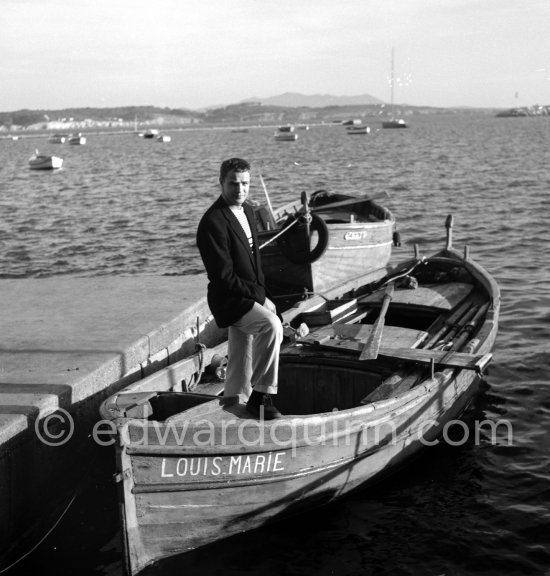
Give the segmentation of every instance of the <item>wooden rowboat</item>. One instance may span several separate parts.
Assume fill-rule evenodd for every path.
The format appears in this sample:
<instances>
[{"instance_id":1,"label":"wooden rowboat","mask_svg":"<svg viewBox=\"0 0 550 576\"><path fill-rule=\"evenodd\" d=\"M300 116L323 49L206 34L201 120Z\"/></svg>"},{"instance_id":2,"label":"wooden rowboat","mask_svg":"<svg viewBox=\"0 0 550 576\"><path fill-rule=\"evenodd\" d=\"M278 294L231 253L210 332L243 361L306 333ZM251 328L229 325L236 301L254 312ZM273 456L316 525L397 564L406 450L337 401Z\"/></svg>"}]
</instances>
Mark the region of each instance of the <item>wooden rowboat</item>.
<instances>
[{"instance_id":1,"label":"wooden rowboat","mask_svg":"<svg viewBox=\"0 0 550 576\"><path fill-rule=\"evenodd\" d=\"M478 387L479 376L489 362L497 330L500 297L498 286L489 274L467 256L453 250L449 241L446 248L429 258L416 257L393 269L388 275L350 291L346 285L325 300L317 296L284 313L291 326L281 351L278 407L285 414L280 420L253 420L236 398L214 396L223 385L214 377L209 384L206 377L222 348L204 350L135 384L104 401L100 415L116 429L116 450L126 571L131 576L152 563L330 501L386 474L441 436L470 403ZM307 323L311 333L302 337L292 336L292 327ZM202 375L206 379L191 392L178 392Z\"/></svg>"},{"instance_id":2,"label":"wooden rowboat","mask_svg":"<svg viewBox=\"0 0 550 576\"><path fill-rule=\"evenodd\" d=\"M393 243L398 244L395 219L388 209L378 204L369 196L357 197L344 194L334 194L320 189L309 198L302 194L302 200L289 203L273 211L265 206L256 207L256 216L258 235L262 253L262 265L267 284L272 295L277 298L300 298L305 293L323 292L346 281L386 267L391 257ZM281 233L286 228L287 232Z\"/></svg>"}]
</instances>

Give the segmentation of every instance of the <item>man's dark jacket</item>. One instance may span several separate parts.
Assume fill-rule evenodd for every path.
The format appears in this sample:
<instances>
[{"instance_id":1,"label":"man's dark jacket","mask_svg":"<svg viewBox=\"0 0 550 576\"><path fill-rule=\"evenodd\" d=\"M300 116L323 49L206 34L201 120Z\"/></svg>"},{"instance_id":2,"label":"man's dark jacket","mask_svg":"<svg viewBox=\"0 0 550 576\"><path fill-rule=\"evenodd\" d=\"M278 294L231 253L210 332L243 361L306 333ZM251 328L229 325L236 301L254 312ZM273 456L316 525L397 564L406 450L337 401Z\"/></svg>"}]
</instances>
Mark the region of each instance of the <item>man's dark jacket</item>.
<instances>
[{"instance_id":1,"label":"man's dark jacket","mask_svg":"<svg viewBox=\"0 0 550 576\"><path fill-rule=\"evenodd\" d=\"M203 216L199 224L197 234L197 243L209 280L207 296L208 304L218 326L224 328L234 323L250 310L255 302L263 305L267 295L261 264L253 209L246 202L243 207L249 223L253 238L254 252L250 249L248 240L238 220L222 197L220 196Z\"/></svg>"}]
</instances>

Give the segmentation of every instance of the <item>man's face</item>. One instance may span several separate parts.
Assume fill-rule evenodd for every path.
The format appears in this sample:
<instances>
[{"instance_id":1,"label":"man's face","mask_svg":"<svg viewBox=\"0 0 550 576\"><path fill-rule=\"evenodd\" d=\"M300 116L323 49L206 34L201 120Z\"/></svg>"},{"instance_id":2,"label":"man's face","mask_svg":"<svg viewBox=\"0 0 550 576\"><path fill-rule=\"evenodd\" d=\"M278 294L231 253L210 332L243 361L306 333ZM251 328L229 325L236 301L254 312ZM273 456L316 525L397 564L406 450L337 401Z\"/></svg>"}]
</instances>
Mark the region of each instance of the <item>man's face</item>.
<instances>
[{"instance_id":1,"label":"man's face","mask_svg":"<svg viewBox=\"0 0 550 576\"><path fill-rule=\"evenodd\" d=\"M226 174L225 180L221 182L222 196L229 206L241 206L247 198L249 191L250 179L250 175L248 171L231 171Z\"/></svg>"}]
</instances>

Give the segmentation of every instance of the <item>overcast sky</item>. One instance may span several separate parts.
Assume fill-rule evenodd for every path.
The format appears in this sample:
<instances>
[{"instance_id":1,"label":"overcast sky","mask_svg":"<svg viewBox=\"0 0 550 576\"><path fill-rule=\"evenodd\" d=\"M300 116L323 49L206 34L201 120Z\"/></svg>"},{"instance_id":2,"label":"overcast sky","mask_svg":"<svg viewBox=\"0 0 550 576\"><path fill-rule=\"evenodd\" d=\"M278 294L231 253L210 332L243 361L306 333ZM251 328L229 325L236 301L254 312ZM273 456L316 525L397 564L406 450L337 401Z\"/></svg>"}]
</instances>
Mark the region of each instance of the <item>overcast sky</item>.
<instances>
[{"instance_id":1,"label":"overcast sky","mask_svg":"<svg viewBox=\"0 0 550 576\"><path fill-rule=\"evenodd\" d=\"M196 109L213 105L234 103L253 96L264 97L287 93L347 95L369 94L387 102L390 98L391 49L395 50L395 102L413 105L503 107L550 103L550 0L0 0L0 110L149 105Z\"/></svg>"}]
</instances>

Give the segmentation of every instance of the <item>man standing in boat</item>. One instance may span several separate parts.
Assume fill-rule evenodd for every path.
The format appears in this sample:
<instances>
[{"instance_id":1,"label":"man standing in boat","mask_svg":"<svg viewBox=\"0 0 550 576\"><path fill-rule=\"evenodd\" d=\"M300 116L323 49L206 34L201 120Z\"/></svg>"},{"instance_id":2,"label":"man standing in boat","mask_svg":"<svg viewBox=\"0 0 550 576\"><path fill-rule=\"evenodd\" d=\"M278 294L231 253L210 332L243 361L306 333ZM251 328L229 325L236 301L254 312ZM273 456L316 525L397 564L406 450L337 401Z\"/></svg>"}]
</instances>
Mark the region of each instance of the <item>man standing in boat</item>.
<instances>
[{"instance_id":1,"label":"man standing in boat","mask_svg":"<svg viewBox=\"0 0 550 576\"><path fill-rule=\"evenodd\" d=\"M253 209L245 202L248 196L250 183L250 164L241 158L231 158L221 163L219 180L221 187L221 196L208 209L200 221L197 233L197 243L209 280L207 298L210 309L218 326L228 328L228 362L224 394L228 396L237 394L247 400L247 411L256 417L272 419L282 416L273 403L272 395L277 394L279 350L283 335L282 325L273 302L269 299L262 270Z\"/></svg>"}]
</instances>

